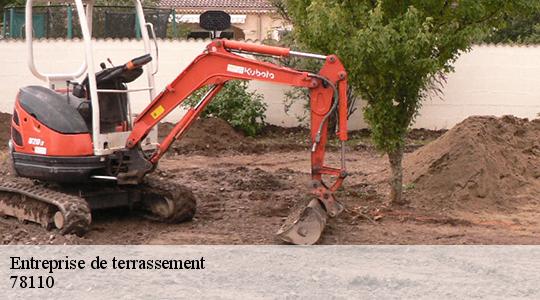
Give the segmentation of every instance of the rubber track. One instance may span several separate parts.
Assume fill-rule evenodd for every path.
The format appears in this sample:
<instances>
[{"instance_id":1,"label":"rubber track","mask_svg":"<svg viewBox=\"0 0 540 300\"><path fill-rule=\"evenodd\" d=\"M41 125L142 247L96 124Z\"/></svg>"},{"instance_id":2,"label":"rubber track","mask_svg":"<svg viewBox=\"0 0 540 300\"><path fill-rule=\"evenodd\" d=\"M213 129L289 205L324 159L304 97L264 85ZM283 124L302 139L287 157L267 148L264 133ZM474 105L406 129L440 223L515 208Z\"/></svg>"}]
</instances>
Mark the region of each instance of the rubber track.
<instances>
[{"instance_id":1,"label":"rubber track","mask_svg":"<svg viewBox=\"0 0 540 300\"><path fill-rule=\"evenodd\" d=\"M82 235L88 231L91 221L91 212L87 203L83 198L51 189L42 184L32 182L24 179L12 178L5 178L0 181L0 191L8 192L26 196L38 201L46 203L54 206L64 215L64 226L59 232L63 234L73 234Z\"/></svg>"},{"instance_id":2,"label":"rubber track","mask_svg":"<svg viewBox=\"0 0 540 300\"><path fill-rule=\"evenodd\" d=\"M61 192L58 187L49 187L43 183L38 183L22 178L9 177L0 179L0 191L8 192L28 197L34 200L54 206L63 214L65 219L64 226L60 231L61 234L76 234L80 236L88 231L91 223L91 211L89 206L85 199L70 193ZM172 212L168 217L163 217L155 215L147 216L149 218L157 221L169 223L177 223L191 220L196 212L196 200L191 190L184 186L159 177L153 174L146 175L144 183L135 188L144 191L150 191L160 195L172 201Z\"/></svg>"},{"instance_id":3,"label":"rubber track","mask_svg":"<svg viewBox=\"0 0 540 300\"><path fill-rule=\"evenodd\" d=\"M182 185L157 176L154 174L147 175L143 184L142 183L142 188L150 190L163 196L172 201L173 205L173 212L168 218L160 218L156 216L152 216L151 218L162 222L173 223L177 223L191 220L195 214L197 205L195 196L190 189Z\"/></svg>"}]
</instances>

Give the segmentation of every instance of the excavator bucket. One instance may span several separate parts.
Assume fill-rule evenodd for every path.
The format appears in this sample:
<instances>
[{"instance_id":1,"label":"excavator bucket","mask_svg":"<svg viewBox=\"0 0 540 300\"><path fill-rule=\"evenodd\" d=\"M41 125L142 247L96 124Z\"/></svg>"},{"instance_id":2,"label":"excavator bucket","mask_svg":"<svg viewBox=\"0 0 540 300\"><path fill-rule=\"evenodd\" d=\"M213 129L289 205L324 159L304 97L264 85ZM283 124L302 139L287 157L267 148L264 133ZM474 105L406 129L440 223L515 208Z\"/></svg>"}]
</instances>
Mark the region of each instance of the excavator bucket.
<instances>
[{"instance_id":1,"label":"excavator bucket","mask_svg":"<svg viewBox=\"0 0 540 300\"><path fill-rule=\"evenodd\" d=\"M319 240L326 225L327 219L327 213L318 199L313 198L312 198L299 202L285 221L277 233L278 237L288 243L299 245L310 245L314 244Z\"/></svg>"}]
</instances>

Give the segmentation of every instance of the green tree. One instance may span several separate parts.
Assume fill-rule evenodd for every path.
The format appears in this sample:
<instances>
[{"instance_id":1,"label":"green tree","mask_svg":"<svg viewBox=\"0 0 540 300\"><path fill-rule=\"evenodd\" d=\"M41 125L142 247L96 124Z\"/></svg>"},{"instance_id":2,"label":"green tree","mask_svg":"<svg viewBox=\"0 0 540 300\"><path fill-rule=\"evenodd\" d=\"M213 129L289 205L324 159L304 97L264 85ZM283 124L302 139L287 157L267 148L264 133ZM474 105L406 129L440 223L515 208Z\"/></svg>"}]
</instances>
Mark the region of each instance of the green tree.
<instances>
[{"instance_id":1,"label":"green tree","mask_svg":"<svg viewBox=\"0 0 540 300\"><path fill-rule=\"evenodd\" d=\"M461 53L468 50L479 35L501 26L503 16L539 10L539 1L519 0L512 1L500 0L311 0L285 0L286 9L295 29L295 38L310 50L326 53L335 53L342 59L348 71L350 84L368 102L363 114L372 131L372 138L377 148L387 154L391 165L392 177L390 181L392 203L403 204L402 191L403 187L402 164L405 135L417 116L423 100L439 88L445 74L453 70L452 65Z\"/></svg>"},{"instance_id":2,"label":"green tree","mask_svg":"<svg viewBox=\"0 0 540 300\"><path fill-rule=\"evenodd\" d=\"M530 44L540 44L540 11L530 11L532 12L522 15L508 15L503 17L503 21L500 27L493 32L489 34L481 41L491 43L507 43Z\"/></svg>"}]
</instances>

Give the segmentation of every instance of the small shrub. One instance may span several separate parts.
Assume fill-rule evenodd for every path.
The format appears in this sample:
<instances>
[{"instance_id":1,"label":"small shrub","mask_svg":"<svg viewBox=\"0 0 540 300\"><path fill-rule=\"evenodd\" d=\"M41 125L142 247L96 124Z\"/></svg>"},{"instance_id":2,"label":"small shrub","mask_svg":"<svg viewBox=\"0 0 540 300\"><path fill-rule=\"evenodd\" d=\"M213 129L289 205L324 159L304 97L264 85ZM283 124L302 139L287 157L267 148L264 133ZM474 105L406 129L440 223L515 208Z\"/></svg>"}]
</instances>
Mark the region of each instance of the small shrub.
<instances>
[{"instance_id":1,"label":"small shrub","mask_svg":"<svg viewBox=\"0 0 540 300\"><path fill-rule=\"evenodd\" d=\"M265 124L265 114L267 106L262 95L255 92L251 92L247 90L247 81L235 80L228 82L201 113L201 117L217 117L226 121L235 128L243 131L246 135L253 136L257 135L261 130ZM195 105L208 90L207 86L198 90L187 99L184 103L184 107L190 107Z\"/></svg>"}]
</instances>

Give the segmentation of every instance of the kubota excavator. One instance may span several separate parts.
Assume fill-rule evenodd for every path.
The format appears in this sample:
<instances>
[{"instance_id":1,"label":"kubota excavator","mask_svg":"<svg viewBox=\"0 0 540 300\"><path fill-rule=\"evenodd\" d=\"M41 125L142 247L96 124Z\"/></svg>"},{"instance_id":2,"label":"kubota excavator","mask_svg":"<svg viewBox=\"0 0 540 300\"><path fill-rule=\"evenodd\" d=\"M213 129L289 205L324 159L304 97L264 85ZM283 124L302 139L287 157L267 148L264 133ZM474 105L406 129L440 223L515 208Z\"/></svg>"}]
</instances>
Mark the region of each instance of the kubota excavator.
<instances>
[{"instance_id":1,"label":"kubota excavator","mask_svg":"<svg viewBox=\"0 0 540 300\"><path fill-rule=\"evenodd\" d=\"M336 217L344 208L333 195L346 177L343 143L347 138L347 73L337 56L298 52L285 48L218 39L209 43L204 51L161 92L156 95L154 85L154 75L157 71L157 49L152 24L146 23L140 0L134 0L145 54L122 65L108 67L102 62L100 71L95 72L92 50L92 1L75 0L85 51L85 60L77 72L61 74L46 74L38 71L34 63L32 33L32 0L26 1L26 41L28 49L28 65L33 75L46 82L49 86L27 86L20 89L15 102L9 147L14 176L5 176L0 179L0 213L40 224L49 229L56 227L63 234L84 234L90 227L92 210L122 206L143 210L148 217L165 222L179 222L189 220L195 215L196 201L190 190L178 184L161 179L152 174L158 163L173 141L182 137L213 97L231 80L256 80L310 89L311 125L311 193L305 206L291 214L277 234L284 240L296 244L313 244L319 239L326 223L327 216ZM161 143L157 139L157 124L195 91L203 87L209 87L208 91L196 105L190 108ZM250 54L280 57L295 56L324 60L324 65L317 74L297 70L250 58L241 54ZM324 165L328 118L336 112L338 117L337 135L342 144L341 165L337 169ZM137 117L133 117L128 93L141 91L149 93L150 103ZM146 73L148 87L130 90L126 85ZM334 183L330 184L323 181L323 176L329 176Z\"/></svg>"}]
</instances>

